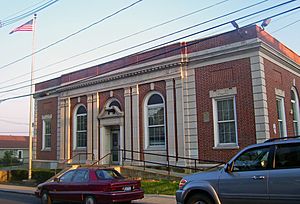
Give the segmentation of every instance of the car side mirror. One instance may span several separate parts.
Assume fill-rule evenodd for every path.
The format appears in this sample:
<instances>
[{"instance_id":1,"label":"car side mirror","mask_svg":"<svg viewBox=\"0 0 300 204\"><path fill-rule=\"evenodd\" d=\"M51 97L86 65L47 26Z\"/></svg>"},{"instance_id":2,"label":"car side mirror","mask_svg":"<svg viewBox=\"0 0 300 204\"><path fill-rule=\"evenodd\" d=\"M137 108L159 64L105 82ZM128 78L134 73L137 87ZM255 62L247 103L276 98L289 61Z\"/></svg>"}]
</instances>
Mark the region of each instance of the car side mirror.
<instances>
[{"instance_id":1,"label":"car side mirror","mask_svg":"<svg viewBox=\"0 0 300 204\"><path fill-rule=\"evenodd\" d=\"M54 182L55 182L59 183L60 181L60 179L56 177L54 178Z\"/></svg>"},{"instance_id":2,"label":"car side mirror","mask_svg":"<svg viewBox=\"0 0 300 204\"><path fill-rule=\"evenodd\" d=\"M232 163L227 163L225 166L225 170L227 173L231 173L233 171L234 163L235 162L230 162Z\"/></svg>"}]
</instances>

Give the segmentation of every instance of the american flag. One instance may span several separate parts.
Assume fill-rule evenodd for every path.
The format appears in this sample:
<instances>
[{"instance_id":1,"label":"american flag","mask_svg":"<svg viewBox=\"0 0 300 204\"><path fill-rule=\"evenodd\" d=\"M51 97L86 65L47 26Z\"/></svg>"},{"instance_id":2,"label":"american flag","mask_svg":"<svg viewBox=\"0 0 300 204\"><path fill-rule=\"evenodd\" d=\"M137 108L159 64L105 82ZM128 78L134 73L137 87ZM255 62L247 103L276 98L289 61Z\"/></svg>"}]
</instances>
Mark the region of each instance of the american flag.
<instances>
[{"instance_id":1,"label":"american flag","mask_svg":"<svg viewBox=\"0 0 300 204\"><path fill-rule=\"evenodd\" d=\"M10 34L11 34L18 31L33 31L33 19L31 19L31 20L16 28L9 33Z\"/></svg>"}]
</instances>

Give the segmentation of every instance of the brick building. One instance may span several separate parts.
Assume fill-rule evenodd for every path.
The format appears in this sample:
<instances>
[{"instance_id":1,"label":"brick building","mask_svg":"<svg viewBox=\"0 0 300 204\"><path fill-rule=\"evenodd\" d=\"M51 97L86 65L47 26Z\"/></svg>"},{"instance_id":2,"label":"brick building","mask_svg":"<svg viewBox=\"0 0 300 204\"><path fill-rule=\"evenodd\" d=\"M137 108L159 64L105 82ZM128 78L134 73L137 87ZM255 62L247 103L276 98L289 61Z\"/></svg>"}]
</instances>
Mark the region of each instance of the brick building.
<instances>
[{"instance_id":1,"label":"brick building","mask_svg":"<svg viewBox=\"0 0 300 204\"><path fill-rule=\"evenodd\" d=\"M146 52L136 54L67 74L57 78L37 84L35 88L35 125L36 129L35 160L42 162L64 161L81 152L89 153L86 159L96 161L110 153L112 149L120 149L128 151L126 157L137 159L145 159L165 162L167 157L156 157L142 153L155 153L173 156L225 161L242 148L250 144L262 142L270 138L298 134L300 126L299 119L299 101L300 75L299 56L259 27L249 27L189 42L177 43ZM123 155L116 151L111 156L100 161L107 164L110 160L117 164L121 164ZM170 162L183 162L179 159L172 158Z\"/></svg>"}]
</instances>

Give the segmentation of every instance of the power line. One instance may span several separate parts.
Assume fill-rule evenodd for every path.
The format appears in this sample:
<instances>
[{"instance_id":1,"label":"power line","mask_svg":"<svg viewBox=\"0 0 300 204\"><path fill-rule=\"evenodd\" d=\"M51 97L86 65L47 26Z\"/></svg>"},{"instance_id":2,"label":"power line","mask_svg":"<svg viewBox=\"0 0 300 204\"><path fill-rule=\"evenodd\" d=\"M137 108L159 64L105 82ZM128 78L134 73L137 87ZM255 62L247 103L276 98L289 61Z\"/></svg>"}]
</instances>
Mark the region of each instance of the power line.
<instances>
[{"instance_id":1,"label":"power line","mask_svg":"<svg viewBox=\"0 0 300 204\"><path fill-rule=\"evenodd\" d=\"M0 21L0 27L4 27L8 25L12 24L23 19L36 13L50 6L58 1L59 0L51 0L37 7L26 12L22 14L11 18L7 20L4 20ZM37 5L36 3L35 5ZM19 13L18 11L17 13Z\"/></svg>"},{"instance_id":2,"label":"power line","mask_svg":"<svg viewBox=\"0 0 300 204\"><path fill-rule=\"evenodd\" d=\"M139 61L139 63L155 58L161 55L176 51L176 50L181 49L185 47L191 46L200 42L203 41L207 40L209 38L204 38L206 39L202 39L196 40L192 43L187 44L189 45L181 46L180 48L176 48L163 53L161 53L157 55L149 57ZM245 28L258 23L264 20L265 19L274 18L281 15L300 9L300 6L293 8L276 14L259 20L251 23L245 26L244 26L240 28ZM200 31L192 34L190 34L180 38L181 39L187 38L197 34L209 31L228 24L231 24L232 20L227 22L226 22ZM0 100L0 103L5 101L10 100L26 97L33 95L34 94L24 94L26 95L21 95L7 98ZM83 82L87 80L89 80L98 76L91 76L68 84L66 85L61 86L60 88L69 86L76 83ZM234 21L241 20L241 19L249 17L251 14L235 19ZM119 69L126 67L136 64L136 62L134 63L125 65ZM256 12L252 14L254 15L258 12ZM173 42L174 40L170 41ZM165 43L161 44L164 45ZM211 36L214 37L216 36Z\"/></svg>"},{"instance_id":3,"label":"power line","mask_svg":"<svg viewBox=\"0 0 300 204\"><path fill-rule=\"evenodd\" d=\"M0 122L3 122L17 125L27 125L28 127L28 123L22 123L8 120L4 119L0 119Z\"/></svg>"},{"instance_id":4,"label":"power line","mask_svg":"<svg viewBox=\"0 0 300 204\"><path fill-rule=\"evenodd\" d=\"M65 37L38 50L33 53L27 55L12 62L2 66L0 68L1 69L5 68L23 60L27 58L33 56L31 55L39 53L53 46L70 38L92 27L114 16L121 12L130 8L139 3L143 1L144 0L139 0L135 2L105 17L83 28Z\"/></svg>"},{"instance_id":5,"label":"power line","mask_svg":"<svg viewBox=\"0 0 300 204\"><path fill-rule=\"evenodd\" d=\"M264 0L264 1L259 2L228 13L214 18L197 24L168 34L161 37L150 40L131 47L123 49L113 53L94 59L90 61L86 62L76 65L48 74L37 77L34 80L40 79L46 77L66 71L83 65L109 57L116 55L129 50L157 41L162 39L191 29L214 21L242 11L250 8L267 1L268 0ZM246 18L250 16L258 14L256 13L261 13L284 5L292 2L296 0L292 0L281 4L276 5L248 15L244 18ZM30 87L30 85L25 85L20 87L19 87L8 90L2 91L0 93L5 93L28 87ZM181 38L164 43L147 49L153 49L160 46L174 42L181 39ZM20 82L0 88L1 89L25 83L29 81L30 80L26 80L21 82ZM143 52L145 51L144 49Z\"/></svg>"},{"instance_id":6,"label":"power line","mask_svg":"<svg viewBox=\"0 0 300 204\"><path fill-rule=\"evenodd\" d=\"M300 22L300 19L299 19L295 21L280 28L271 32L272 34L280 31L286 28L299 22Z\"/></svg>"},{"instance_id":7,"label":"power line","mask_svg":"<svg viewBox=\"0 0 300 204\"><path fill-rule=\"evenodd\" d=\"M96 50L107 46L121 41L137 35L141 34L145 32L159 27L170 23L181 19L192 15L205 10L222 4L231 0L224 0L211 5L206 7L178 17L172 19L156 25L148 28L144 30L137 32L107 43L96 47L86 51L72 56L64 59L45 66L35 70L34 72L37 72L43 70L47 68L61 63L80 56L91 52ZM0 83L1 84L17 79L30 74L32 72L28 72L28 73L21 75L18 76L8 80L4 81ZM270 0L264 0L254 5L257 5L264 2L268 1ZM13 85L18 85L28 81L23 81ZM9 87L11 85L0 88L1 89Z\"/></svg>"}]
</instances>

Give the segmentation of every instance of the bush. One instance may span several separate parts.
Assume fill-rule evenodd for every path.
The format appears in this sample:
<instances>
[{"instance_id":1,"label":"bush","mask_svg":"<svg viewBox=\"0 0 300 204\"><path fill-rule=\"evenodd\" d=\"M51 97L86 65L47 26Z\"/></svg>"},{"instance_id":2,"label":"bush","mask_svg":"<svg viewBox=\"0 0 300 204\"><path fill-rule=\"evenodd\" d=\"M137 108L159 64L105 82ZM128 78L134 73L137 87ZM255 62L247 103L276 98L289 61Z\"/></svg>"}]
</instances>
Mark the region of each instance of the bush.
<instances>
[{"instance_id":1,"label":"bush","mask_svg":"<svg viewBox=\"0 0 300 204\"><path fill-rule=\"evenodd\" d=\"M54 171L46 170L33 170L32 173L32 179L36 181L36 183L41 183L47 180L53 176L55 175L55 173ZM28 170L11 170L11 181L20 181L28 179Z\"/></svg>"},{"instance_id":2,"label":"bush","mask_svg":"<svg viewBox=\"0 0 300 204\"><path fill-rule=\"evenodd\" d=\"M40 170L36 170L38 171L33 171L32 175L32 179L34 179L37 183L41 183L44 182L56 174L55 173L54 171Z\"/></svg>"},{"instance_id":3,"label":"bush","mask_svg":"<svg viewBox=\"0 0 300 204\"><path fill-rule=\"evenodd\" d=\"M28 179L28 170L12 170L10 171L11 175L11 181L21 181L27 179Z\"/></svg>"}]
</instances>

